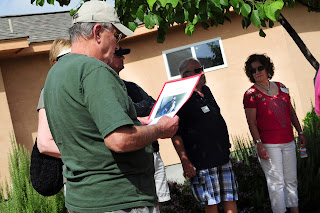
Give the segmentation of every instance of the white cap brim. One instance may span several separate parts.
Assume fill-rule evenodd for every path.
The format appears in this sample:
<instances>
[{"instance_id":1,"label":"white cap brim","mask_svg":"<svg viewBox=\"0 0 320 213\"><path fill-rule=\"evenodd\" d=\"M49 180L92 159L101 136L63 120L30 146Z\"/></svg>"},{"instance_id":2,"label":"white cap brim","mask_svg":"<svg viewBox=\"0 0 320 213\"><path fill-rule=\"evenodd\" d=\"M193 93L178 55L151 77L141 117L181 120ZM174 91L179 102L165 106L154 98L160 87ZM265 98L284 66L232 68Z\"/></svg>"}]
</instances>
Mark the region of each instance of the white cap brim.
<instances>
[{"instance_id":1,"label":"white cap brim","mask_svg":"<svg viewBox=\"0 0 320 213\"><path fill-rule=\"evenodd\" d=\"M127 36L131 36L135 33L120 23L111 23L115 26L114 27L118 29L119 31Z\"/></svg>"}]
</instances>

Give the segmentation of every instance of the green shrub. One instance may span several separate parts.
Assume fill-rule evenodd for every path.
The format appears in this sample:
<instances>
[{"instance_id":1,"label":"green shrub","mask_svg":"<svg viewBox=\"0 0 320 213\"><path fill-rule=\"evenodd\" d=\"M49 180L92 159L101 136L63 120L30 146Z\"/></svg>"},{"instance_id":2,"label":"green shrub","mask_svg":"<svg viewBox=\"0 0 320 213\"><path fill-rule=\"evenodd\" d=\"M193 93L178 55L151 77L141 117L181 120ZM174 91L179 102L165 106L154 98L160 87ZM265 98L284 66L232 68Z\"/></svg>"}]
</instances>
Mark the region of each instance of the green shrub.
<instances>
[{"instance_id":1,"label":"green shrub","mask_svg":"<svg viewBox=\"0 0 320 213\"><path fill-rule=\"evenodd\" d=\"M232 138L235 148L231 155L231 161L233 166L233 170L235 174L238 184L238 192L239 198L237 202L237 205L239 212L244 213L272 213L271 206L265 176L263 171L261 167L255 152L254 145L249 137L246 139L237 136Z\"/></svg>"},{"instance_id":2,"label":"green shrub","mask_svg":"<svg viewBox=\"0 0 320 213\"><path fill-rule=\"evenodd\" d=\"M200 204L194 197L190 186L188 182L186 182L183 184L179 184L175 182L169 181L168 182L170 191L171 199L171 200L161 204L161 212L164 213L175 213L179 212L188 213L199 213L204 212L204 207L200 205Z\"/></svg>"},{"instance_id":3,"label":"green shrub","mask_svg":"<svg viewBox=\"0 0 320 213\"><path fill-rule=\"evenodd\" d=\"M320 120L319 116L315 113L314 106L311 111L307 113L306 117L303 120L304 124L303 131L305 132L305 136L307 140L307 144L306 146L308 154L308 158L300 158L297 151L298 184L299 200L300 212L305 213L313 212L315 210L319 209L320 193L320 127Z\"/></svg>"},{"instance_id":4,"label":"green shrub","mask_svg":"<svg viewBox=\"0 0 320 213\"><path fill-rule=\"evenodd\" d=\"M271 206L267 186L266 180L264 174L257 157L253 155L247 157L247 163L245 160L237 161L232 157L231 161L233 165L233 170L237 179L239 192L238 192L239 198L237 202L237 206L240 213L272 213Z\"/></svg>"},{"instance_id":5,"label":"green shrub","mask_svg":"<svg viewBox=\"0 0 320 213\"><path fill-rule=\"evenodd\" d=\"M64 197L62 192L60 192L56 195L49 197L45 197L37 193L33 188L30 179L30 162L31 164L30 154L24 146L17 144L15 140L11 137L12 146L12 150L9 156L10 185L6 182L0 186L0 212L3 213L63 213L68 212L64 206Z\"/></svg>"}]
</instances>

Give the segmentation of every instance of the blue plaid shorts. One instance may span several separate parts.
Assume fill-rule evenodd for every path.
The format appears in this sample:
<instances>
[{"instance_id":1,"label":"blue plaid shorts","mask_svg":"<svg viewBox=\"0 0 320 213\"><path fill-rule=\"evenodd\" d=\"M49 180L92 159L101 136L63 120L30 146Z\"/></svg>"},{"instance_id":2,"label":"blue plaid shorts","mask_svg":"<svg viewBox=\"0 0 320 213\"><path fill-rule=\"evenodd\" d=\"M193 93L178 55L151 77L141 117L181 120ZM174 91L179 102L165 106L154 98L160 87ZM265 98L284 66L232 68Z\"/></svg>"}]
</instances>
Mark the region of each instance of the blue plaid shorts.
<instances>
[{"instance_id":1,"label":"blue plaid shorts","mask_svg":"<svg viewBox=\"0 0 320 213\"><path fill-rule=\"evenodd\" d=\"M238 185L233 172L230 160L227 164L220 166L208 169L198 170L196 171L196 175L189 180L193 193L195 197L201 204L206 205L214 205L219 203L222 201L234 201L238 200Z\"/></svg>"}]
</instances>

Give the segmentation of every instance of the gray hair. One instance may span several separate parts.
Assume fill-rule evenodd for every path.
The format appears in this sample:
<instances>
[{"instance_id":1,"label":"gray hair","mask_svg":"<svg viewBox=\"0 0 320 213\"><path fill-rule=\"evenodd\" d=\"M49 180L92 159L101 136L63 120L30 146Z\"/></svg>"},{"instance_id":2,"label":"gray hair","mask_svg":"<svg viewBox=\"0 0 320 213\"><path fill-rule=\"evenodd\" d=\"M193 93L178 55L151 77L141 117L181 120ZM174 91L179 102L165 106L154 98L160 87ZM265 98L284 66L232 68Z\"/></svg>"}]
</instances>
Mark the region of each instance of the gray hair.
<instances>
[{"instance_id":1,"label":"gray hair","mask_svg":"<svg viewBox=\"0 0 320 213\"><path fill-rule=\"evenodd\" d=\"M81 37L87 40L92 36L93 27L97 24L101 24L107 30L111 28L112 24L110 23L96 23L90 22L88 23L76 23L72 25L73 26L69 28L70 41L72 43L77 40Z\"/></svg>"},{"instance_id":2,"label":"gray hair","mask_svg":"<svg viewBox=\"0 0 320 213\"><path fill-rule=\"evenodd\" d=\"M191 57L189 58L187 58L182 61L179 66L179 72L181 76L182 77L183 77L183 73L187 71L187 68L189 64L191 61L195 61L201 64L199 60L195 58Z\"/></svg>"}]
</instances>

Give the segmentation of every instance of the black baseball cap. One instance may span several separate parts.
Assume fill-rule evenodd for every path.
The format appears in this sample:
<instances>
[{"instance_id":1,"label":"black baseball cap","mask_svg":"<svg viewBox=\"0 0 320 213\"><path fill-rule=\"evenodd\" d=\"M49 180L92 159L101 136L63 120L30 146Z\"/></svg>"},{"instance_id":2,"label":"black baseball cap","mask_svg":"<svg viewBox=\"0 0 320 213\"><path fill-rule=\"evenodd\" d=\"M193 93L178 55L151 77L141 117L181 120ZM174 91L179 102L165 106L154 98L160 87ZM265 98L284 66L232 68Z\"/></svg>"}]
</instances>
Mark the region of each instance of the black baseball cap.
<instances>
[{"instance_id":1,"label":"black baseball cap","mask_svg":"<svg viewBox=\"0 0 320 213\"><path fill-rule=\"evenodd\" d=\"M121 48L121 46L119 49L115 50L115 55L120 57L121 56L126 55L130 53L130 49Z\"/></svg>"}]
</instances>

